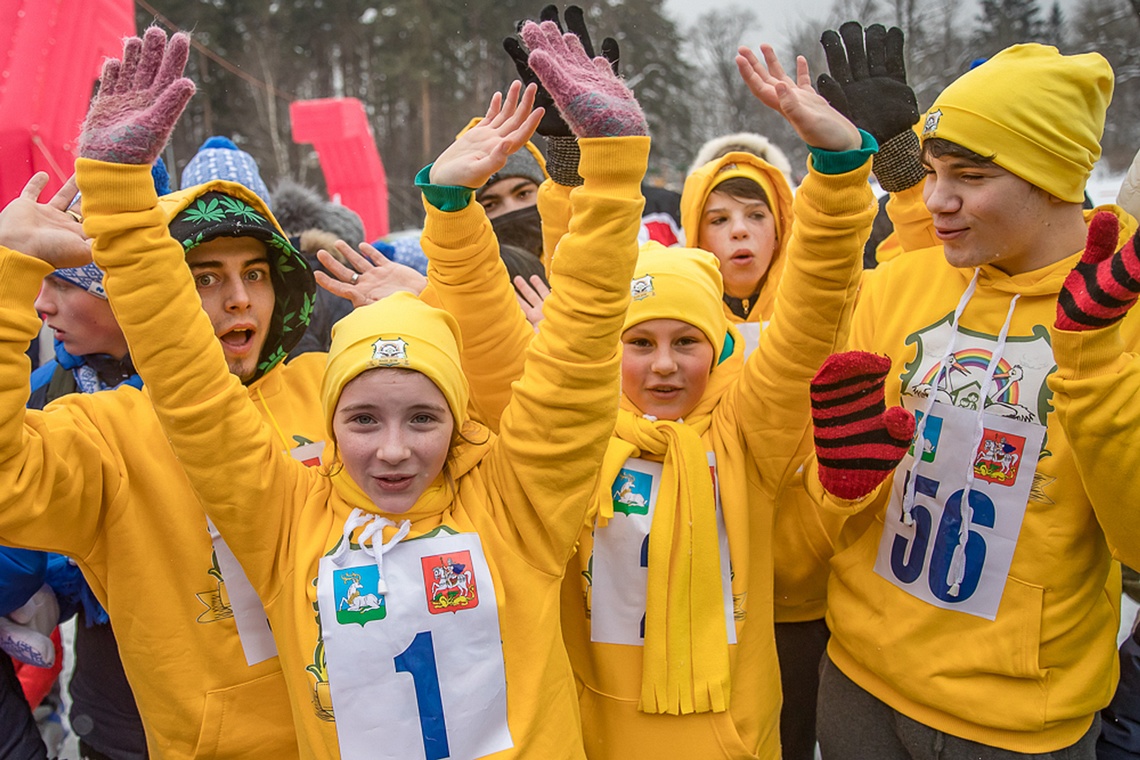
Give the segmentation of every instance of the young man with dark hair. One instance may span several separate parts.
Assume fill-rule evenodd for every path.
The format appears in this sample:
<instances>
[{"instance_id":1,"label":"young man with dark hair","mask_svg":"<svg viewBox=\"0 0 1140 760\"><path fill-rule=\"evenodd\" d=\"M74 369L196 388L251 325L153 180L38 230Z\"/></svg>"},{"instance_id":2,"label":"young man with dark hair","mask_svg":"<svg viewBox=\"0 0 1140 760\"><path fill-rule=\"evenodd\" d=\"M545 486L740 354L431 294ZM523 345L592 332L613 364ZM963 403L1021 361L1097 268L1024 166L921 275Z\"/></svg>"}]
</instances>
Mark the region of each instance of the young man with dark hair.
<instances>
[{"instance_id":1,"label":"young man with dark hair","mask_svg":"<svg viewBox=\"0 0 1140 760\"><path fill-rule=\"evenodd\" d=\"M819 738L825 759L1094 757L1100 709L1109 701L1117 678L1115 647L1121 581L1108 546L1135 539L1113 530L1127 500L1105 505L1090 500L1046 381L1056 368L1050 336L1058 293L1085 246L1087 223L1082 208L1084 186L1096 160L1113 83L1112 69L1098 53L1064 57L1051 47L1018 44L949 85L929 110L921 133L925 202L940 246L905 252L866 278L852 326L852 347L890 356L885 401L906 406L918 420L914 445L879 492L859 501L823 496L824 507L849 515L836 548L828 594L828 622L832 632L820 689ZM882 42L883 28L867 30L868 56L862 56L863 31L841 28L853 71L839 70L839 83L898 80L870 50ZM908 142L917 158L918 139L907 129L882 138L875 172L891 174L892 147ZM1140 344L1140 321L1126 319L1120 329L1125 347ZM1121 220L1128 236L1136 223L1128 216Z\"/></svg>"}]
</instances>

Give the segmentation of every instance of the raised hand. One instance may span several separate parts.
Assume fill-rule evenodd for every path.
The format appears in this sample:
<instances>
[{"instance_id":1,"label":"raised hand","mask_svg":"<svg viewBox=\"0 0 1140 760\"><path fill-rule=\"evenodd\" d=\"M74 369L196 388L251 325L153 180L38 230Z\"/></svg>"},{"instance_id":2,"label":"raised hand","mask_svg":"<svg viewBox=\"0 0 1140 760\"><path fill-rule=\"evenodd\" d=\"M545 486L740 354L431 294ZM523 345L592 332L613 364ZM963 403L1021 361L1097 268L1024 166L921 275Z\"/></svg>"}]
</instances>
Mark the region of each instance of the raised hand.
<instances>
[{"instance_id":1,"label":"raised hand","mask_svg":"<svg viewBox=\"0 0 1140 760\"><path fill-rule=\"evenodd\" d=\"M1135 235L1118 252L1119 222L1113 214L1105 212L1095 214L1090 224L1085 250L1080 260L1064 281L1058 300L1055 325L1059 330L1082 331L1106 327L1121 319L1136 302L1140 289L1140 259L1137 255Z\"/></svg>"},{"instance_id":2,"label":"raised hand","mask_svg":"<svg viewBox=\"0 0 1140 760\"><path fill-rule=\"evenodd\" d=\"M771 45L763 44L760 48L765 61L760 61L752 50L743 46L739 48L736 62L742 78L752 93L765 105L781 114L805 143L816 148L833 151L857 150L862 144L862 139L856 127L813 89L806 59L802 55L796 58L796 76L794 80L784 71Z\"/></svg>"},{"instance_id":3,"label":"raised hand","mask_svg":"<svg viewBox=\"0 0 1140 760\"><path fill-rule=\"evenodd\" d=\"M868 132L881 144L904 132L908 132L919 119L917 102L913 89L907 84L903 51L903 32L895 26L888 30L880 24L871 25L865 32L858 22L850 21L842 24L837 34L834 30L826 30L821 37L830 72L818 78L818 91L834 107L860 128Z\"/></svg>"},{"instance_id":4,"label":"raised hand","mask_svg":"<svg viewBox=\"0 0 1140 760\"><path fill-rule=\"evenodd\" d=\"M827 492L841 499L852 501L866 497L894 470L911 444L915 428L915 418L902 407L885 408L884 381L892 363L887 357L865 352L853 351L830 355L813 379L811 386L812 415L820 481Z\"/></svg>"},{"instance_id":5,"label":"raised hand","mask_svg":"<svg viewBox=\"0 0 1140 760\"><path fill-rule=\"evenodd\" d=\"M866 33L856 21L843 23L837 34L834 30L826 30L821 38L831 73L819 75L818 90L835 108L876 139L880 148L874 159L873 169L882 187L889 192L900 192L920 183L926 174L921 162L919 139L912 129L920 117L914 92L907 83L903 50L903 32L895 26L888 30L878 24L867 27Z\"/></svg>"},{"instance_id":6,"label":"raised hand","mask_svg":"<svg viewBox=\"0 0 1140 760\"><path fill-rule=\"evenodd\" d=\"M74 175L46 204L38 200L49 180L47 173L37 172L27 183L18 197L10 202L0 213L0 245L47 262L57 269L81 266L91 262L91 242L85 239L78 217L67 211L77 192Z\"/></svg>"},{"instance_id":7,"label":"raised hand","mask_svg":"<svg viewBox=\"0 0 1140 760\"><path fill-rule=\"evenodd\" d=\"M516 290L516 298L528 321L537 330L539 324L544 317L543 307L545 299L549 296L551 291L539 275L531 275L529 282L520 275L516 275L512 280Z\"/></svg>"},{"instance_id":8,"label":"raised hand","mask_svg":"<svg viewBox=\"0 0 1140 760\"><path fill-rule=\"evenodd\" d=\"M503 168L508 157L523 146L531 138L543 113L542 108L533 108L537 87L529 84L523 92L521 82L515 81L509 89L506 99L498 92L493 96L487 114L479 123L461 135L435 160L428 177L432 184L465 187L473 189L481 187L497 171Z\"/></svg>"},{"instance_id":9,"label":"raised hand","mask_svg":"<svg viewBox=\"0 0 1140 760\"><path fill-rule=\"evenodd\" d=\"M149 27L142 39L132 37L125 40L122 60L109 59L103 66L99 89L87 114L79 141L80 157L115 163L143 165L152 164L162 151L179 117L195 90L194 82L182 76L188 56L189 36L179 32L168 41L165 33L157 27Z\"/></svg>"},{"instance_id":10,"label":"raised hand","mask_svg":"<svg viewBox=\"0 0 1140 760\"><path fill-rule=\"evenodd\" d=\"M647 135L647 126L644 114L632 93L616 73L609 60L603 57L590 57L579 36L573 33L563 33L553 21L538 23L526 22L520 32L530 51L528 63L551 96L574 135L578 137L603 137Z\"/></svg>"},{"instance_id":11,"label":"raised hand","mask_svg":"<svg viewBox=\"0 0 1140 760\"><path fill-rule=\"evenodd\" d=\"M419 295L427 285L427 279L414 269L389 260L371 245L364 243L360 244L361 255L343 241L338 240L334 246L356 270L348 268L325 249L318 251L318 259L327 270L336 276L336 280L323 272L316 272L315 277L319 285L332 294L350 300L356 308L375 302L395 292L404 291Z\"/></svg>"},{"instance_id":12,"label":"raised hand","mask_svg":"<svg viewBox=\"0 0 1140 760\"><path fill-rule=\"evenodd\" d=\"M536 84L538 88L535 100L536 105L545 108L545 113L537 128L537 133L545 137L572 137L573 134L555 105L550 93L545 89L528 63L529 53L517 37L513 36L503 40L504 48L513 61L520 78L526 84ZM565 9L566 28L578 37L588 57L594 58L594 50L582 8L572 4ZM617 75L620 53L617 41L610 36L602 41L602 54L610 64L613 71ZM556 5L546 5L539 14L540 22L549 21L555 24L561 33L562 27Z\"/></svg>"}]
</instances>

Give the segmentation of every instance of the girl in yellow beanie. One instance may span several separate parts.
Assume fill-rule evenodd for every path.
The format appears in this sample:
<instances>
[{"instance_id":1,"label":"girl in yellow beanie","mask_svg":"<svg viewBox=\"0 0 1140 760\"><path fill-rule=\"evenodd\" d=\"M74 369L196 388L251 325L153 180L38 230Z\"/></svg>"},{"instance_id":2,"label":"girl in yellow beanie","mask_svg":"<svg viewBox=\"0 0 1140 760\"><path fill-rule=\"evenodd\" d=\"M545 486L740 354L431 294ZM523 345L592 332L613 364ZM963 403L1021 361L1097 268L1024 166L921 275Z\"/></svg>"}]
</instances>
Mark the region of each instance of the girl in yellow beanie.
<instances>
[{"instance_id":1,"label":"girl in yellow beanie","mask_svg":"<svg viewBox=\"0 0 1140 760\"><path fill-rule=\"evenodd\" d=\"M723 285L716 256L702 250L644 246L631 283L632 301L622 331L622 392L615 434L603 458L598 491L562 588L563 631L578 687L588 757L778 758L780 690L773 633L772 558L774 494L797 477L795 455L809 430L808 382L825 358L846 340L842 324L875 208L867 180L872 143L811 90L805 64L800 58L796 80L784 74L770 48L765 48L766 67L749 52L740 65L762 101L784 114L813 148L812 174L796 198L796 233L790 236L788 266L773 322L757 352L745 363L743 340L722 309ZM562 210L572 206L581 190L546 182L540 190L540 203L552 266L557 269L570 238L556 236ZM484 328L502 340L527 329L505 276L487 283L499 296L482 317ZM595 142L580 140L582 167L593 165Z\"/></svg>"},{"instance_id":2,"label":"girl in yellow beanie","mask_svg":"<svg viewBox=\"0 0 1140 760\"><path fill-rule=\"evenodd\" d=\"M302 756L316 758L503 757L583 758L576 695L560 631L557 589L595 489L596 471L614 425L619 389L619 334L626 309L642 204L639 190L648 152L644 116L621 80L585 80L582 63L550 41L541 67L571 97L591 96L581 135L595 147L580 169L585 183L572 200L572 222L550 277L557 291L546 304L546 319L528 347L525 372L502 416L499 437L468 416L469 387L460 364L461 331L455 319L407 294L397 294L355 311L335 327L321 394L332 450L319 471L279 457L273 436L223 362L173 240L158 240L144 253L148 268L168 258L170 276L160 282L140 274L140 252L119 247L99 251L113 303L163 302L164 316L188 328L164 341L139 345L137 360L174 448L266 606L289 690ZM483 124L462 136L427 171L427 185L452 191L448 213L463 214L472 203L473 191L530 137L542 113L516 83L504 103L497 94ZM587 119L606 116L595 133ZM143 225L148 214L126 215Z\"/></svg>"}]
</instances>

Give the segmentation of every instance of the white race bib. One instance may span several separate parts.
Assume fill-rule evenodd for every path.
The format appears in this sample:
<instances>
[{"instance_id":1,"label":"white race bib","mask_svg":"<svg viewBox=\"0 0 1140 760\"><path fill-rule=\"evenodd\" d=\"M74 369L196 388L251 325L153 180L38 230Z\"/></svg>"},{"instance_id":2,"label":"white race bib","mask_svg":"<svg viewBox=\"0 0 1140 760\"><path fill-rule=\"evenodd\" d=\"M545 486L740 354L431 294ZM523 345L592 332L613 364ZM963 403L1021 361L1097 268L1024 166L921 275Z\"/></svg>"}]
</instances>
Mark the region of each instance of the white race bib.
<instances>
[{"instance_id":1,"label":"white race bib","mask_svg":"<svg viewBox=\"0 0 1140 760\"><path fill-rule=\"evenodd\" d=\"M925 425L922 442L916 442L896 471L874 571L904 591L937 607L960 611L991 620L996 617L1025 513L1045 433L1042 425L986 413L984 420L985 431L980 445L972 447L977 421L977 411L935 402ZM955 595L949 575L952 556L960 541L964 490L970 469L975 473L968 500L972 510L971 525L965 552L965 575ZM901 508L906 487L912 477L916 478L913 525L905 526ZM903 397L904 405L912 411L926 402L924 398ZM916 455L920 460L915 473Z\"/></svg>"},{"instance_id":2,"label":"white race bib","mask_svg":"<svg viewBox=\"0 0 1140 760\"><path fill-rule=\"evenodd\" d=\"M737 323L735 326L744 340L744 359L746 359L758 348L761 334L766 323L762 324L757 322L746 322L744 323Z\"/></svg>"},{"instance_id":3,"label":"white race bib","mask_svg":"<svg viewBox=\"0 0 1140 760\"><path fill-rule=\"evenodd\" d=\"M396 760L471 760L513 747L507 723L506 682L495 588L477 533L453 533L442 527L430 535L399 543L384 554L383 565L388 594L377 594L378 570L374 559L366 552L350 548L334 560L330 555L319 560L318 596L322 634L341 757L345 760L389 758Z\"/></svg>"},{"instance_id":4,"label":"white race bib","mask_svg":"<svg viewBox=\"0 0 1140 760\"><path fill-rule=\"evenodd\" d=\"M222 576L247 665L251 666L276 656L278 653L264 607L240 564L211 520L207 516L207 523L217 563Z\"/></svg>"},{"instance_id":5,"label":"white race bib","mask_svg":"<svg viewBox=\"0 0 1140 760\"><path fill-rule=\"evenodd\" d=\"M643 646L647 590L649 534L657 500L663 464L630 457L619 473L612 487L614 515L604 527L595 526L592 566L591 640L595 642ZM729 549L720 502L714 455L710 452L708 458L713 478L724 609L729 644L737 643L733 613Z\"/></svg>"}]
</instances>

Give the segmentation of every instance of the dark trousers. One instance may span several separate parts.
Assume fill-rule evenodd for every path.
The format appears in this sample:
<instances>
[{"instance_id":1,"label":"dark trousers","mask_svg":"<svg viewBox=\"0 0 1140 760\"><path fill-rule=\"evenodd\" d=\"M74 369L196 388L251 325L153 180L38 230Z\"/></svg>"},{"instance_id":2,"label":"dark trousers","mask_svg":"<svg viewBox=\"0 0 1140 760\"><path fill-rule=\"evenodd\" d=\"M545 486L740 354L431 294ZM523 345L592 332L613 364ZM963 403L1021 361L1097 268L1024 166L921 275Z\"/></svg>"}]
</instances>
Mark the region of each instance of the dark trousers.
<instances>
[{"instance_id":1,"label":"dark trousers","mask_svg":"<svg viewBox=\"0 0 1140 760\"><path fill-rule=\"evenodd\" d=\"M1097 750L1098 760L1123 760L1140 757L1140 641L1136 640L1140 632L1135 628L1119 649L1120 667L1120 680L1115 694L1110 704L1102 712L1102 728Z\"/></svg>"},{"instance_id":2,"label":"dark trousers","mask_svg":"<svg viewBox=\"0 0 1140 760\"><path fill-rule=\"evenodd\" d=\"M783 694L783 703L780 719L780 732L784 760L813 760L816 741L816 711L821 661L830 635L825 620L775 624L775 635Z\"/></svg>"},{"instance_id":3,"label":"dark trousers","mask_svg":"<svg viewBox=\"0 0 1140 760\"><path fill-rule=\"evenodd\" d=\"M879 700L850 680L826 657L820 683L818 715L818 734L823 760L1096 760L1096 741L1100 731L1100 718L1096 717L1086 734L1073 745L1053 752L1038 754L1019 753L969 741L941 732L908 718Z\"/></svg>"},{"instance_id":4,"label":"dark trousers","mask_svg":"<svg viewBox=\"0 0 1140 760\"><path fill-rule=\"evenodd\" d=\"M11 660L6 653L0 651L0 760L46 760L47 752L29 706L17 677Z\"/></svg>"}]
</instances>

